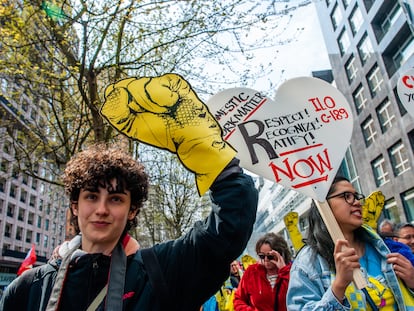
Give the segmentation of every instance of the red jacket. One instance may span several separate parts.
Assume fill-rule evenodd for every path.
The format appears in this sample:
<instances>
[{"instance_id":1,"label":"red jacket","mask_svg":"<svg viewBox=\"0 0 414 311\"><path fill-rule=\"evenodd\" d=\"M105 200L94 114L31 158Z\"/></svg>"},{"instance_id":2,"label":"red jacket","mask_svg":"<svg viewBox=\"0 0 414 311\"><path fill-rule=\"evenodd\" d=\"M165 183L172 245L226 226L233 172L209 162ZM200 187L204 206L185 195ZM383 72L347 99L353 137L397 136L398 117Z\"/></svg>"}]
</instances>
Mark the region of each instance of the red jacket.
<instances>
[{"instance_id":1,"label":"red jacket","mask_svg":"<svg viewBox=\"0 0 414 311\"><path fill-rule=\"evenodd\" d=\"M264 266L258 263L256 263L249 266L242 276L238 287L235 293L234 306L235 311L272 311L276 310L281 311L287 311L286 302L286 297L288 286L291 263L280 269L278 275L275 286L272 288L266 276L266 270ZM277 294L277 308L275 308L275 298Z\"/></svg>"}]
</instances>

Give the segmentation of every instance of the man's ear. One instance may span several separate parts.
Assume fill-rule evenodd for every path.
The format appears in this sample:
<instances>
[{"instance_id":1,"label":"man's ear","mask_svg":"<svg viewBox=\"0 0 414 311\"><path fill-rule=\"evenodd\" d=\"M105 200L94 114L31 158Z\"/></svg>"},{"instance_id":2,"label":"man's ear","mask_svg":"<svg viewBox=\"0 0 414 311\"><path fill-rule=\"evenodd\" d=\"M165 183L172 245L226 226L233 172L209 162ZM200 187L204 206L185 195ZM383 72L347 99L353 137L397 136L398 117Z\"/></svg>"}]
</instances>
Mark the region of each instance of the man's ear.
<instances>
[{"instance_id":1,"label":"man's ear","mask_svg":"<svg viewBox=\"0 0 414 311\"><path fill-rule=\"evenodd\" d=\"M128 214L128 220L130 220L134 219L137 214L138 210L137 208L134 208L134 206L131 206L131 207Z\"/></svg>"},{"instance_id":2,"label":"man's ear","mask_svg":"<svg viewBox=\"0 0 414 311\"><path fill-rule=\"evenodd\" d=\"M78 203L76 202L72 202L71 205L72 214L75 216L78 216Z\"/></svg>"}]
</instances>

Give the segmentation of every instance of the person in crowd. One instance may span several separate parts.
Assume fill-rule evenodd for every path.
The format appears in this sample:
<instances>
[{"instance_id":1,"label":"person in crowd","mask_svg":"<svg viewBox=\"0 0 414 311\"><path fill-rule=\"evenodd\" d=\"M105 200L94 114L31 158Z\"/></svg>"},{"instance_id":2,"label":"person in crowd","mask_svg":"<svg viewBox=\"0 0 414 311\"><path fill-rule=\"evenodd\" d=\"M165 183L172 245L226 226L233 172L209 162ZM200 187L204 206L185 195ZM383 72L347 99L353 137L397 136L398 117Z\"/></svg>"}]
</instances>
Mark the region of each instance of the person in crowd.
<instances>
[{"instance_id":1,"label":"person in crowd","mask_svg":"<svg viewBox=\"0 0 414 311\"><path fill-rule=\"evenodd\" d=\"M241 277L243 272L240 263L235 259L230 265L230 275L223 285L216 294L211 297L203 305L201 309L203 311L233 311L234 309L233 303L234 297L234 292L238 286Z\"/></svg>"},{"instance_id":2,"label":"person in crowd","mask_svg":"<svg viewBox=\"0 0 414 311\"><path fill-rule=\"evenodd\" d=\"M389 219L386 219L382 220L378 228L378 230L379 234L383 237L395 237L395 226L394 222Z\"/></svg>"},{"instance_id":3,"label":"person in crowd","mask_svg":"<svg viewBox=\"0 0 414 311\"><path fill-rule=\"evenodd\" d=\"M230 283L232 287L234 289L238 287L243 272L242 268L240 264L237 260L235 260L231 263L230 268L230 278L229 276Z\"/></svg>"},{"instance_id":4,"label":"person in crowd","mask_svg":"<svg viewBox=\"0 0 414 311\"><path fill-rule=\"evenodd\" d=\"M414 269L409 260L399 253L390 253L380 236L370 227L363 224L361 205L364 196L356 192L353 186L346 178L337 176L333 181L326 198L334 216L345 238L333 241L329 234L315 203L313 201L308 217L309 225L306 241L307 245L299 252L291 268L290 281L287 296L288 309L292 311L297 310L382 310L414 310L414 300L412 288L414 288ZM367 284L363 289L356 288L353 283L353 269L360 269Z\"/></svg>"},{"instance_id":5,"label":"person in crowd","mask_svg":"<svg viewBox=\"0 0 414 311\"><path fill-rule=\"evenodd\" d=\"M395 223L388 219L384 219L381 223L379 229L380 230L379 234L383 239L386 245L392 253L399 253L406 257L411 263L414 267L414 254L409 246L405 244L401 241L399 241L398 234Z\"/></svg>"},{"instance_id":6,"label":"person in crowd","mask_svg":"<svg viewBox=\"0 0 414 311\"><path fill-rule=\"evenodd\" d=\"M119 147L94 146L75 155L67 164L63 180L66 192L69 196L71 213L79 234L68 243L67 251L62 258L26 272L9 285L0 303L0 310L165 310L196 310L228 279L230 263L242 253L252 232L256 214L258 195L251 177L243 173L235 156L237 152L223 139L221 127L187 81L178 74L168 73L157 77L126 78L110 85L105 89L104 102L99 111L104 119L119 132L129 138L174 153L186 169L194 173L198 194L202 195L209 190L212 202L212 211L204 221L198 222L184 235L180 238L130 253L128 231L137 225L136 216L148 195L148 177L142 165L126 153Z\"/></svg>"},{"instance_id":7,"label":"person in crowd","mask_svg":"<svg viewBox=\"0 0 414 311\"><path fill-rule=\"evenodd\" d=\"M280 310L283 311L287 310L286 305L286 296L288 285L292 258L288 244L280 235L273 233L267 233L256 241L256 251L259 258L258 262L250 265L243 274L238 287L235 292L234 303L234 307L235 311L253 310L268 311Z\"/></svg>"},{"instance_id":8,"label":"person in crowd","mask_svg":"<svg viewBox=\"0 0 414 311\"><path fill-rule=\"evenodd\" d=\"M405 244L410 247L412 253L414 253L414 225L410 223L405 223L400 225L399 224L397 231L397 241L398 241Z\"/></svg>"}]
</instances>

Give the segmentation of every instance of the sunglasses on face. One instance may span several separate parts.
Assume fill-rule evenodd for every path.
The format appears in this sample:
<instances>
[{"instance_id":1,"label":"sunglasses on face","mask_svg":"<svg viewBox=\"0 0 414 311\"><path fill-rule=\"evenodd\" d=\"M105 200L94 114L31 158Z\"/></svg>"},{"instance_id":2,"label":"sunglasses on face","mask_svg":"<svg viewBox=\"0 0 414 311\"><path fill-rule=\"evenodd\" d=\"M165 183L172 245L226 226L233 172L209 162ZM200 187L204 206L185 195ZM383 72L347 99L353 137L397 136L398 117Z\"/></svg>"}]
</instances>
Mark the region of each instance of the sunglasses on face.
<instances>
[{"instance_id":1,"label":"sunglasses on face","mask_svg":"<svg viewBox=\"0 0 414 311\"><path fill-rule=\"evenodd\" d=\"M266 258L269 260L274 260L275 258L276 257L272 255L258 254L258 257L262 260L264 260Z\"/></svg>"}]
</instances>

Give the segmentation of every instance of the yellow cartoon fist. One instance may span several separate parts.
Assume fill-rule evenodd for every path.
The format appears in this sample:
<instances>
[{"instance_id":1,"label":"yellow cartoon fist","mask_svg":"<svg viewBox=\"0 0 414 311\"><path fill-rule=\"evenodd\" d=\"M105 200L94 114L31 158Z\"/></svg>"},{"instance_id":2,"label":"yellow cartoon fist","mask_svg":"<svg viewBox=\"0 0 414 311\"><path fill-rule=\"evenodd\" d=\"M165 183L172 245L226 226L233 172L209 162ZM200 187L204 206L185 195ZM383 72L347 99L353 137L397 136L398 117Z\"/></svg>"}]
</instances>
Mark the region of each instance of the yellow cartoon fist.
<instances>
[{"instance_id":1,"label":"yellow cartoon fist","mask_svg":"<svg viewBox=\"0 0 414 311\"><path fill-rule=\"evenodd\" d=\"M289 212L284 218L284 222L289 234L293 247L297 253L304 245L304 243L302 239L302 235L299 229L298 225L298 221L299 217L297 212Z\"/></svg>"},{"instance_id":2,"label":"yellow cartoon fist","mask_svg":"<svg viewBox=\"0 0 414 311\"><path fill-rule=\"evenodd\" d=\"M209 111L207 107L198 97L184 78L176 74L166 74L159 77L127 78L107 87L105 91L105 101L101 108L101 114L114 128L128 137L153 146L168 150L177 154L180 160L187 169L195 173L198 191L200 195L204 194L210 187L216 178L235 155L236 151L222 139L222 131L219 125Z\"/></svg>"},{"instance_id":3,"label":"yellow cartoon fist","mask_svg":"<svg viewBox=\"0 0 414 311\"><path fill-rule=\"evenodd\" d=\"M362 207L362 216L364 223L368 225L375 230L377 230L378 220L382 212L384 205L385 201L385 197L381 191L375 191L368 196L365 200L364 204Z\"/></svg>"}]
</instances>

